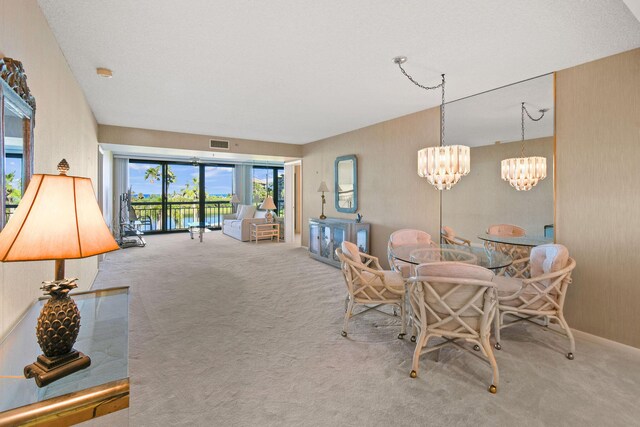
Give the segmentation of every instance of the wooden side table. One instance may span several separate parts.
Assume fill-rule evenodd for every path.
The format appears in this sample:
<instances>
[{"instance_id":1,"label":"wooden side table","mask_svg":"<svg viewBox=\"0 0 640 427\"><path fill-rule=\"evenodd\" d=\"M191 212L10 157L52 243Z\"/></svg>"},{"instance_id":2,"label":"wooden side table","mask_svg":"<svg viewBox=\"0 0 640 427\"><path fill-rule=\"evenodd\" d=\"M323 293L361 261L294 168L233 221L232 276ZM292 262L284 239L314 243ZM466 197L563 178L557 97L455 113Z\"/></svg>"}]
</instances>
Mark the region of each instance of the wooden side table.
<instances>
[{"instance_id":1,"label":"wooden side table","mask_svg":"<svg viewBox=\"0 0 640 427\"><path fill-rule=\"evenodd\" d=\"M250 240L248 241L251 242L254 238L257 245L259 239L268 237L273 241L274 236L278 242L279 239L280 229L278 222L272 223L265 223L251 224Z\"/></svg>"}]
</instances>

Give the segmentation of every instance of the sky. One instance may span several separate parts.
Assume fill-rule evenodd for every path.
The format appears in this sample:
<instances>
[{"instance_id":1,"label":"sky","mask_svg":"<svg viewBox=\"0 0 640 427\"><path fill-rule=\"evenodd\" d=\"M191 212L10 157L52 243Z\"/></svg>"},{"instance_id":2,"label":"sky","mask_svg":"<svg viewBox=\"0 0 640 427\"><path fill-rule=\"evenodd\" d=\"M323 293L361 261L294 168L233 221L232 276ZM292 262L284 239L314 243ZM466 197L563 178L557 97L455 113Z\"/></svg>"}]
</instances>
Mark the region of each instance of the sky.
<instances>
[{"instance_id":1,"label":"sky","mask_svg":"<svg viewBox=\"0 0 640 427\"><path fill-rule=\"evenodd\" d=\"M21 168L22 160L21 158L7 157L5 159L6 170L5 168L5 174L12 173L10 172L15 172L16 176L16 178L20 179L21 175Z\"/></svg>"},{"instance_id":2,"label":"sky","mask_svg":"<svg viewBox=\"0 0 640 427\"><path fill-rule=\"evenodd\" d=\"M205 191L209 194L232 194L233 190L233 167L225 167L205 166ZM145 194L156 194L160 195L162 190L161 182L157 181L152 184L144 179L145 172L148 168L157 166L157 164L149 163L129 163L129 184L134 194L140 193ZM199 174L198 166L186 165L169 165L176 176L176 182L170 185L169 192L173 194L173 191L179 192L187 183L191 183L194 178L198 178Z\"/></svg>"}]
</instances>

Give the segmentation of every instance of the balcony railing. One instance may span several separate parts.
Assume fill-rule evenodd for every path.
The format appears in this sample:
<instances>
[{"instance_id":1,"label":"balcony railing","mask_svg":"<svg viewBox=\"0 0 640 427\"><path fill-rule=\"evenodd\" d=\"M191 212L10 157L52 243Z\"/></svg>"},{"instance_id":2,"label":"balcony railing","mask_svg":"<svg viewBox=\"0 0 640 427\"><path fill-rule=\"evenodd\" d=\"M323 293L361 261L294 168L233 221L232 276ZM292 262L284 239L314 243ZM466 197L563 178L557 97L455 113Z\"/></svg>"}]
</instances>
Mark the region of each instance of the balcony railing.
<instances>
[{"instance_id":1,"label":"balcony railing","mask_svg":"<svg viewBox=\"0 0 640 427\"><path fill-rule=\"evenodd\" d=\"M166 230L162 229L162 202L132 202L131 204L139 222L141 231L148 232L184 230L188 228L188 223L199 222L200 206L198 202L167 202L167 225ZM223 215L232 213L232 205L227 201L205 201L204 221L212 228L217 229L222 228L222 220Z\"/></svg>"}]
</instances>

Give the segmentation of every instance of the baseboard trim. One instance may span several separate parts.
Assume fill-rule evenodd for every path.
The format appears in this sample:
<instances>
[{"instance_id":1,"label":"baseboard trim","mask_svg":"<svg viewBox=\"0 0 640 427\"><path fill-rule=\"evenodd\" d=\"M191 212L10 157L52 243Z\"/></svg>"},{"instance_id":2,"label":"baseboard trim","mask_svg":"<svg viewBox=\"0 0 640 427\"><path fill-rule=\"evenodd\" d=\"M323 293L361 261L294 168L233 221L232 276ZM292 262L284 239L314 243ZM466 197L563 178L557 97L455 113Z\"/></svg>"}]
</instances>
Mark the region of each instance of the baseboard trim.
<instances>
[{"instance_id":1,"label":"baseboard trim","mask_svg":"<svg viewBox=\"0 0 640 427\"><path fill-rule=\"evenodd\" d=\"M612 340L586 332L571 328L572 333L574 334L574 338L598 344L626 352L627 353L636 356L640 355L640 348L635 347ZM559 333L564 334L564 330L556 323L550 323L548 327ZM578 348L576 352L580 352Z\"/></svg>"},{"instance_id":2,"label":"baseboard trim","mask_svg":"<svg viewBox=\"0 0 640 427\"><path fill-rule=\"evenodd\" d=\"M605 338L582 331L572 329L573 334L577 338L581 338L587 341L599 344L614 348L636 355L640 355L640 348L638 348L625 344Z\"/></svg>"}]
</instances>

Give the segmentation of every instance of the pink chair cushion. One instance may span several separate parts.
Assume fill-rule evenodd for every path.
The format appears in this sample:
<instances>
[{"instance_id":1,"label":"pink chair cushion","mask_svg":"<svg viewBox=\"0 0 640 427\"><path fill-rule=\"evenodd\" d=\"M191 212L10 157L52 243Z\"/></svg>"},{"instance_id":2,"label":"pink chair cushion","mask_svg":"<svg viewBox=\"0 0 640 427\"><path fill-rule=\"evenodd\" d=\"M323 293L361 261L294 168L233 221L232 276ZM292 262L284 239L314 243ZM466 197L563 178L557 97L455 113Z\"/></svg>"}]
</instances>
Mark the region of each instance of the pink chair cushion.
<instances>
[{"instance_id":1,"label":"pink chair cushion","mask_svg":"<svg viewBox=\"0 0 640 427\"><path fill-rule=\"evenodd\" d=\"M366 271L361 274L367 282L371 282L371 287L383 295L383 297L393 299L395 295L399 299L404 292L405 288L404 280L401 274L394 271L382 271L384 278L384 282L377 276L372 273ZM375 300L379 298L374 291L365 288L363 293L370 298ZM390 289L392 293L385 291L385 288Z\"/></svg>"},{"instance_id":2,"label":"pink chair cushion","mask_svg":"<svg viewBox=\"0 0 640 427\"><path fill-rule=\"evenodd\" d=\"M437 263L420 264L416 269L417 276L424 276L466 279L476 279L491 282L494 277L494 273L483 267L476 265L454 262L435 262ZM454 310L461 308L470 300L479 289L477 286L470 285L461 287L446 298L445 303ZM447 317L449 314L447 310L437 298L432 293L427 293L425 297L427 304L436 312L443 315L439 317ZM438 282L432 279L430 283L434 289L441 297L457 285L455 284ZM477 311L473 308L469 308L460 313L461 317L480 317ZM428 315L428 320L431 324L436 321L435 317ZM456 329L456 322L450 322L449 327ZM479 321L469 325L474 328L479 325ZM482 306L482 302L477 300L476 304Z\"/></svg>"},{"instance_id":3,"label":"pink chair cushion","mask_svg":"<svg viewBox=\"0 0 640 427\"><path fill-rule=\"evenodd\" d=\"M342 252L347 258L363 267L365 266L360 255L357 245L351 242L343 241L341 245Z\"/></svg>"},{"instance_id":4,"label":"pink chair cushion","mask_svg":"<svg viewBox=\"0 0 640 427\"><path fill-rule=\"evenodd\" d=\"M432 242L431 235L425 232L420 230L408 229L403 229L394 232L391 234L390 239L391 245L394 247L406 245L423 243L428 244Z\"/></svg>"},{"instance_id":5,"label":"pink chair cushion","mask_svg":"<svg viewBox=\"0 0 640 427\"><path fill-rule=\"evenodd\" d=\"M545 244L532 248L530 255L530 270L532 278L561 270L566 266L569 259L569 254L568 250L565 246L558 244Z\"/></svg>"},{"instance_id":6,"label":"pink chair cushion","mask_svg":"<svg viewBox=\"0 0 640 427\"><path fill-rule=\"evenodd\" d=\"M487 230L487 234L491 235L511 237L521 237L526 235L525 230L522 228L514 225L506 224L499 224L495 225L491 225Z\"/></svg>"},{"instance_id":7,"label":"pink chair cushion","mask_svg":"<svg viewBox=\"0 0 640 427\"><path fill-rule=\"evenodd\" d=\"M492 271L480 266L466 263L450 262L438 262L434 263L421 264L415 268L418 276L426 276L449 277L475 279L488 281L492 281L494 274Z\"/></svg>"}]
</instances>

